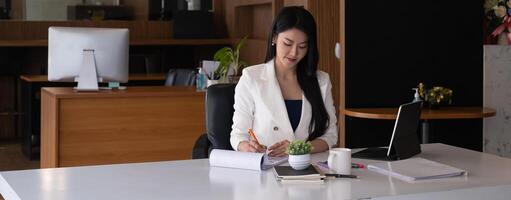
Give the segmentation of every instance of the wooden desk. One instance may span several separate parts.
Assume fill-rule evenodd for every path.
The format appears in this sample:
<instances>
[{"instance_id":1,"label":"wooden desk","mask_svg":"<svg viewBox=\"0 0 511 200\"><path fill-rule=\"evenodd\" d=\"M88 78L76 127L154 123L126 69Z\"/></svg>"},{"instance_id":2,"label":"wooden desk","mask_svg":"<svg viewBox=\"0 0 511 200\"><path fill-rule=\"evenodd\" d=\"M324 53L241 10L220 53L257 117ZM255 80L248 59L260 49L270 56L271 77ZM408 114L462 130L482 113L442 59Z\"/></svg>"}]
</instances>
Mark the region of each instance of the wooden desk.
<instances>
[{"instance_id":1,"label":"wooden desk","mask_svg":"<svg viewBox=\"0 0 511 200\"><path fill-rule=\"evenodd\" d=\"M442 108L434 110L426 108L423 109L421 113L421 119L471 119L488 117L495 116L496 112L495 109L484 107L442 107ZM373 119L383 119L392 120L396 119L398 108L347 108L340 111L348 116L360 118Z\"/></svg>"},{"instance_id":2,"label":"wooden desk","mask_svg":"<svg viewBox=\"0 0 511 200\"><path fill-rule=\"evenodd\" d=\"M155 73L153 74L130 74L129 77L129 81L127 82L134 81L163 81L167 78L165 73ZM49 82L47 76L48 75L22 75L21 74L20 79L27 82L38 83L47 83Z\"/></svg>"},{"instance_id":3,"label":"wooden desk","mask_svg":"<svg viewBox=\"0 0 511 200\"><path fill-rule=\"evenodd\" d=\"M44 169L0 172L0 192L7 200L16 199L60 200L69 199L120 199L126 200L135 199L188 199L193 200L212 199L235 200L270 199L324 199L328 200L357 199L371 199L381 197L388 197L411 194L469 189L476 189L482 187L501 186L511 184L511 159L442 144L422 144L422 153L416 156L442 163L468 171L468 176L462 176L421 181L410 183L364 169L352 169L352 174L358 175L359 179L327 179L323 185L309 184L282 184L276 181L275 176L272 170L267 170L262 172L216 167L210 167L207 159L95 166L71 168ZM328 152L311 155L312 163L327 160ZM492 199L503 194L511 194L509 189L503 189L486 198ZM380 161L358 159L352 161L364 164L374 163ZM447 194L441 198L421 198L424 199L449 199L452 195ZM473 195L471 199L481 199L481 195ZM462 195L461 199L467 195Z\"/></svg>"},{"instance_id":4,"label":"wooden desk","mask_svg":"<svg viewBox=\"0 0 511 200\"><path fill-rule=\"evenodd\" d=\"M189 159L196 139L205 132L204 93L198 92L192 87L174 87L154 86L152 87L129 87L125 90L118 90L94 92L77 92L70 88L42 88L41 113L41 168L139 162Z\"/></svg>"},{"instance_id":5,"label":"wooden desk","mask_svg":"<svg viewBox=\"0 0 511 200\"><path fill-rule=\"evenodd\" d=\"M422 125L421 133L422 135L422 143L429 143L429 125L428 120L437 119L473 119L489 117L495 116L496 112L494 108L480 107L443 107L438 109L432 109L424 108L421 113ZM347 116L361 118L372 119L395 120L397 116L398 108L347 108L340 111Z\"/></svg>"},{"instance_id":6,"label":"wooden desk","mask_svg":"<svg viewBox=\"0 0 511 200\"><path fill-rule=\"evenodd\" d=\"M39 158L40 150L40 103L40 91L42 87L72 87L76 85L76 83L68 82L49 82L46 75L21 75L18 84L19 89L18 104L18 111L23 114L19 116L18 125L18 135L22 135L22 150L25 156L32 160ZM166 78L166 73L158 73L156 74L130 74L128 83L122 85L133 86L163 86Z\"/></svg>"}]
</instances>

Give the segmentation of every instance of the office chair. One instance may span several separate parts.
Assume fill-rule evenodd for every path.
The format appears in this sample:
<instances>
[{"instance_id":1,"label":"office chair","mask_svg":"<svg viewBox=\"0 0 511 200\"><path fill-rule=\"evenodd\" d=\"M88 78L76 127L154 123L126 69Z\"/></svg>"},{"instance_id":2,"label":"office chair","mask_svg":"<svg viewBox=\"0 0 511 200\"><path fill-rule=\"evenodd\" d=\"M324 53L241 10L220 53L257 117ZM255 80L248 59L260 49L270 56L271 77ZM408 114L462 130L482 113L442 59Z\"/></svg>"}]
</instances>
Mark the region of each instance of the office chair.
<instances>
[{"instance_id":1,"label":"office chair","mask_svg":"<svg viewBox=\"0 0 511 200\"><path fill-rule=\"evenodd\" d=\"M209 152L213 149L218 149L233 150L230 143L230 135L234 110L233 106L234 102L234 98L235 84L216 84L208 87L206 93L206 106L205 110L206 118L206 133L202 134L195 142L192 154L192 159L209 158Z\"/></svg>"},{"instance_id":2,"label":"office chair","mask_svg":"<svg viewBox=\"0 0 511 200\"><path fill-rule=\"evenodd\" d=\"M160 58L159 56L151 54L130 54L129 59L129 71L130 73L139 74L145 74L160 73L162 72Z\"/></svg>"},{"instance_id":3,"label":"office chair","mask_svg":"<svg viewBox=\"0 0 511 200\"><path fill-rule=\"evenodd\" d=\"M194 70L190 69L170 69L167 75L165 83L165 86L191 86L195 85L195 81L196 73Z\"/></svg>"}]
</instances>

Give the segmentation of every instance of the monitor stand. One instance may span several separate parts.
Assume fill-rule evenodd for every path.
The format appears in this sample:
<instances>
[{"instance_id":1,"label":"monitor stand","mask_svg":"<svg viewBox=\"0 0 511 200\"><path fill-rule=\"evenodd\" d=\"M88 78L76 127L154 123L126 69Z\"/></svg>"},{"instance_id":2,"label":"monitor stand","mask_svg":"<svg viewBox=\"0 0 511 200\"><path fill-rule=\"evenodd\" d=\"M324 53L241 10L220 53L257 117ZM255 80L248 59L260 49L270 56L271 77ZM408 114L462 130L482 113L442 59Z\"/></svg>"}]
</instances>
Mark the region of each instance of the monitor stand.
<instances>
[{"instance_id":1,"label":"monitor stand","mask_svg":"<svg viewBox=\"0 0 511 200\"><path fill-rule=\"evenodd\" d=\"M81 68L78 77L75 77L75 81L79 82L78 83L78 86L74 88L78 91L98 91L99 89L98 84L98 80L96 66L94 54L94 49L84 49L83 52L83 58Z\"/></svg>"}]
</instances>

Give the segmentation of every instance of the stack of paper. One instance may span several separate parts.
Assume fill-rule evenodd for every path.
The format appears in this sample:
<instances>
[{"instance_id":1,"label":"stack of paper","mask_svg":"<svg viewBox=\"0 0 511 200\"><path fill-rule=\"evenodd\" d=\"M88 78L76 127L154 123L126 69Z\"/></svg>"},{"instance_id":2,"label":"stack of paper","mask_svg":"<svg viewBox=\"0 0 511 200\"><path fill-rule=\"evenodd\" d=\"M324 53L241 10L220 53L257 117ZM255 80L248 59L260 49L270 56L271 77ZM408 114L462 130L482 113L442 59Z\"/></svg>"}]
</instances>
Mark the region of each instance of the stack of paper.
<instances>
[{"instance_id":1,"label":"stack of paper","mask_svg":"<svg viewBox=\"0 0 511 200\"><path fill-rule=\"evenodd\" d=\"M214 149L210 154L209 159L210 166L236 168L240 169L259 170L257 171L269 169L276 165L278 165L286 162L288 158L287 156L283 157L271 157L266 153L261 153L243 152L227 150Z\"/></svg>"},{"instance_id":2,"label":"stack of paper","mask_svg":"<svg viewBox=\"0 0 511 200\"><path fill-rule=\"evenodd\" d=\"M314 167L311 164L307 169L301 170L295 170L289 166L276 166L275 165L274 170L277 180L281 182L282 183L323 183L324 181L325 176L320 174L318 170Z\"/></svg>"},{"instance_id":3,"label":"stack of paper","mask_svg":"<svg viewBox=\"0 0 511 200\"><path fill-rule=\"evenodd\" d=\"M390 162L383 162L374 164L370 164L366 167L370 170L378 172L382 174L391 176L405 181L410 182L421 180L440 178L457 176L461 175L466 174L466 171L457 168L433 161L417 157L419 158L410 158L408 159Z\"/></svg>"}]
</instances>

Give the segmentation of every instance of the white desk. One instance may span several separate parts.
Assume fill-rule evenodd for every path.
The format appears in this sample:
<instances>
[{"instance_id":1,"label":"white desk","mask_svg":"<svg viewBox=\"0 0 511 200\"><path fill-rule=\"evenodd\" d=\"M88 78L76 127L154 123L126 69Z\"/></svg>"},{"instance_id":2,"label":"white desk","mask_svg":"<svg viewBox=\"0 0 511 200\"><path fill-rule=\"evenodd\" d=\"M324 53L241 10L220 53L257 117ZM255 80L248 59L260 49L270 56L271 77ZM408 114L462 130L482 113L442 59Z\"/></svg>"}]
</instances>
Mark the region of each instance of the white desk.
<instances>
[{"instance_id":1,"label":"white desk","mask_svg":"<svg viewBox=\"0 0 511 200\"><path fill-rule=\"evenodd\" d=\"M322 185L284 185L276 182L272 170L260 172L223 168L210 168L207 160L192 160L112 165L77 167L4 172L0 172L0 192L6 200L29 199L54 200L87 199L228 199L353 199L445 191L485 186L511 185L511 159L508 159L442 144L426 144L422 146L423 153L418 156L437 161L456 167L465 169L469 172L469 176L432 180L414 183L408 183L395 179L364 169L353 169L353 174L359 175L361 179L346 179L328 180ZM326 159L327 153L313 155L313 161ZM375 161L354 159L356 161L366 164Z\"/></svg>"}]
</instances>

